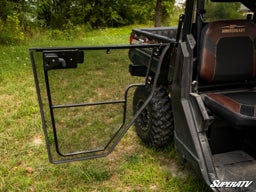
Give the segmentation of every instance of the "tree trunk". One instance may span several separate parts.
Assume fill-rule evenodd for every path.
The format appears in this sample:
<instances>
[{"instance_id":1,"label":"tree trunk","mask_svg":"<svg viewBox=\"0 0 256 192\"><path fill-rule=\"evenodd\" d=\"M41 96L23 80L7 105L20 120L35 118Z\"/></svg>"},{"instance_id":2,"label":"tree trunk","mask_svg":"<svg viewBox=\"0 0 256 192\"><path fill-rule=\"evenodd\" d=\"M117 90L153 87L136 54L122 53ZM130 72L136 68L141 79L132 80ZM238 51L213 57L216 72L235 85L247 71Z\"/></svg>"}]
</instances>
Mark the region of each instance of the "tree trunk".
<instances>
[{"instance_id":1,"label":"tree trunk","mask_svg":"<svg viewBox=\"0 0 256 192\"><path fill-rule=\"evenodd\" d=\"M162 0L157 0L156 4L155 13L155 27L159 27L161 26L162 18Z\"/></svg>"}]
</instances>

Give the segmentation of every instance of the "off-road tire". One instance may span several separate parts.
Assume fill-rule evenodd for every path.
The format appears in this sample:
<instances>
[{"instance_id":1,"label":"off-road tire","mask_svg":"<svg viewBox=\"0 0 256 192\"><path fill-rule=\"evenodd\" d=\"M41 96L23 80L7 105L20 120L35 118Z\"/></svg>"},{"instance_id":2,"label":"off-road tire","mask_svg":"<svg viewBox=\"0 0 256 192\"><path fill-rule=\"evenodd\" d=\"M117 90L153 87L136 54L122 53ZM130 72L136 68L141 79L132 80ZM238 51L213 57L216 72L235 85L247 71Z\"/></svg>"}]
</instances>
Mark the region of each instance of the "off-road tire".
<instances>
[{"instance_id":1,"label":"off-road tire","mask_svg":"<svg viewBox=\"0 0 256 192\"><path fill-rule=\"evenodd\" d=\"M172 110L171 101L168 95L168 92L166 88L162 86L158 86L154 92L153 97L149 103L143 111L135 121L135 129L137 134L146 145L153 147L163 147L171 141L173 137L174 127L174 123ZM145 102L151 92L151 88L150 84L145 86L139 86L135 91L133 99L133 110L134 116L136 113Z\"/></svg>"}]
</instances>

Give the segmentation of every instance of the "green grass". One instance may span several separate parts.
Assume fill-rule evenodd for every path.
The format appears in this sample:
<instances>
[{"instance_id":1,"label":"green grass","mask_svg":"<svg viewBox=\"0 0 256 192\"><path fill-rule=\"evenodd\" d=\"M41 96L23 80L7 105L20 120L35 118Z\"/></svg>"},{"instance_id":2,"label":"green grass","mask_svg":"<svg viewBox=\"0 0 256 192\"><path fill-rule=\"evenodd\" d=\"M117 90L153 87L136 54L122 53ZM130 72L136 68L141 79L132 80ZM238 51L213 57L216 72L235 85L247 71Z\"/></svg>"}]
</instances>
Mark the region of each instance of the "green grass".
<instances>
[{"instance_id":1,"label":"green grass","mask_svg":"<svg viewBox=\"0 0 256 192\"><path fill-rule=\"evenodd\" d=\"M1 162L0 169L0 192L19 191L59 191L63 192L74 191L80 192L85 191L173 191L204 191L208 190L201 180L197 178L188 166L181 165L172 144L161 151L145 147L135 133L134 128L130 129L111 155L105 158L86 161L55 165L49 163L45 146L39 110L31 66L27 49L31 47L54 46L96 45L113 44L127 44L132 26L119 29L113 29L99 30L95 32L88 32L86 36L70 41L48 39L47 36L42 35L39 39L32 39L21 45L0 46L0 145ZM68 102L84 99L89 100L108 99L119 92L123 92L123 87L119 83L125 84L128 76L128 64L127 53L119 57L113 54L110 58L111 62L101 62L102 66L92 65L87 65L82 75L74 71L52 72L52 77L62 82L62 92L55 92L57 101L64 99ZM81 122L85 121L80 110L76 111L70 109L60 113L58 121L61 127L81 126ZM86 111L95 115L101 116L101 121L117 125L120 117L114 116L118 109L112 108L113 113L103 114L97 108ZM88 129L88 134L93 134L95 130L102 126L96 117L94 124L88 124L92 129ZM70 114L70 119L62 118L64 114ZM69 79L74 79L76 83L66 83ZM113 76L113 70L117 70L118 76ZM95 82L95 77L92 72L97 75L99 80ZM68 139L63 136L63 141L68 143ZM89 87L78 87L86 83ZM94 58L92 52L88 57ZM112 88L105 87L111 83ZM68 131L62 132L66 134L72 134ZM104 113L108 108L102 108ZM59 84L55 82L57 90ZM76 144L70 148L77 148ZM76 138L75 131L72 135ZM81 127L80 132L84 130Z\"/></svg>"}]
</instances>

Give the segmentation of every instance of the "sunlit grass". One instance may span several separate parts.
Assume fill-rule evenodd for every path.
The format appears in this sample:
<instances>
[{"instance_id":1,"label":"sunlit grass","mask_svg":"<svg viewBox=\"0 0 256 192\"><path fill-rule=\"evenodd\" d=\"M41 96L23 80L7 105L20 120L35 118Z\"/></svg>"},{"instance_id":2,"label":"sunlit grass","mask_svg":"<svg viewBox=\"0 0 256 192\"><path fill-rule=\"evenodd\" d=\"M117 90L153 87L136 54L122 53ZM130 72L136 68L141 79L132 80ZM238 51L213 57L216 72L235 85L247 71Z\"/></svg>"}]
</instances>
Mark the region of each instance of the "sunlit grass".
<instances>
[{"instance_id":1,"label":"sunlit grass","mask_svg":"<svg viewBox=\"0 0 256 192\"><path fill-rule=\"evenodd\" d=\"M0 46L0 122L0 152L1 156L0 175L0 191L6 192L13 191L75 191L79 192L88 191L199 191L206 191L208 190L201 180L196 177L189 167L184 167L178 163L178 158L173 148L173 144L159 151L145 147L136 135L132 127L118 145L112 154L105 158L80 162L57 165L53 165L49 163L45 146L44 139L31 66L28 53L28 47L92 45L117 44L127 44L129 39L129 34L132 27L126 27L119 29L107 29L94 32L90 32L84 37L70 41L46 39L46 38L29 40L26 44L20 45ZM97 93L95 96L93 91L102 92L102 99L109 99L106 92L118 92L123 90L117 89L118 83L110 78L114 68L116 68L124 79L128 74L128 63L123 63L119 69L119 65L113 66L106 62L104 67L105 71L101 73L101 69L97 68L99 80L96 85L92 83L92 90L88 92L88 98L82 97L86 100L99 99ZM71 91L67 89L61 94L67 93L66 102L72 101L82 88L78 88L84 81L77 80L76 90ZM106 91L102 83L103 77L111 87ZM70 120L64 119L64 122L60 118L59 123L70 123L72 125L73 116ZM114 62L127 61L127 58L120 58L116 61L116 56L113 56ZM117 123L114 114L110 123ZM92 66L88 66L92 72L95 70ZM89 70L87 78L92 78ZM103 89L101 91L97 90L99 86ZM67 111L67 113L73 113L73 111ZM82 92L87 90L86 86ZM79 77L79 73L74 75ZM93 127L97 125L90 125Z\"/></svg>"}]
</instances>

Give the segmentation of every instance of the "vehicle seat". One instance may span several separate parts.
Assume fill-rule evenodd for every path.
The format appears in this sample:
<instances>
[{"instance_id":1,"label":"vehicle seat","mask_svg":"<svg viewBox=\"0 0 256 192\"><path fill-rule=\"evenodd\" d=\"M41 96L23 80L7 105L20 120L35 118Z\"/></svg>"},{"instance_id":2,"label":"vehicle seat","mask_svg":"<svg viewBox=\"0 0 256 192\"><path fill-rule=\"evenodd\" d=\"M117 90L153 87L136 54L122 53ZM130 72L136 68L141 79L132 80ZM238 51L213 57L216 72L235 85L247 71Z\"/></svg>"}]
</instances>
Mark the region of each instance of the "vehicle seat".
<instances>
[{"instance_id":1,"label":"vehicle seat","mask_svg":"<svg viewBox=\"0 0 256 192\"><path fill-rule=\"evenodd\" d=\"M210 23L204 27L203 32L202 30L199 64L199 76L202 81L209 83L247 82L255 79L256 73L256 26L251 21L243 20L237 20L233 21L219 21ZM221 92L216 92L206 93L203 98L206 106L214 113L237 126L256 126L256 90L250 89L243 89L243 87L236 91L220 93Z\"/></svg>"}]
</instances>

